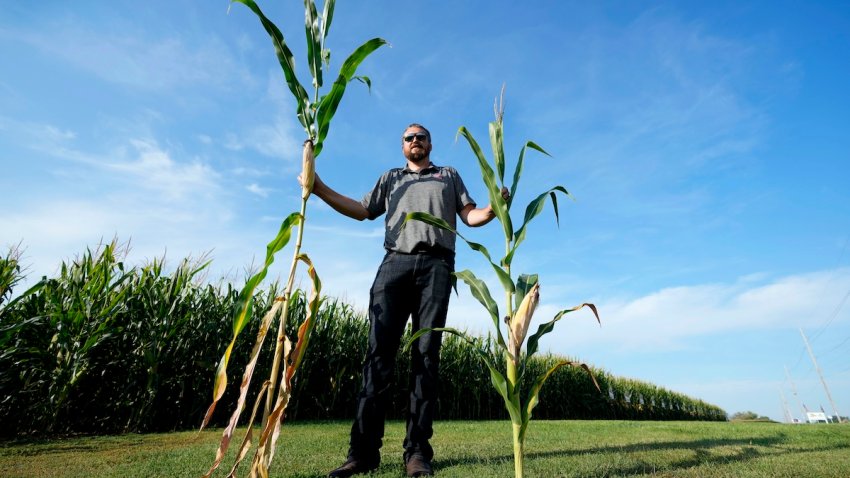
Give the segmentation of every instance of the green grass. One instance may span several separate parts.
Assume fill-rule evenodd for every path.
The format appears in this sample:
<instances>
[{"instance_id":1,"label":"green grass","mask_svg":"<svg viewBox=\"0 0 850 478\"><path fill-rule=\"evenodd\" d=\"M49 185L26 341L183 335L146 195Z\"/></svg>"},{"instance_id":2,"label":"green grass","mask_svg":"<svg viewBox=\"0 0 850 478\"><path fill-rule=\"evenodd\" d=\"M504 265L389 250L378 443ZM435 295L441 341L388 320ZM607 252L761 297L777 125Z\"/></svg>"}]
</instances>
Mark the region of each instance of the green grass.
<instances>
[{"instance_id":1,"label":"green grass","mask_svg":"<svg viewBox=\"0 0 850 478\"><path fill-rule=\"evenodd\" d=\"M764 423L583 421L538 421L531 424L526 449L526 477L604 477L627 476L689 477L850 477L850 425L791 425ZM74 438L48 441L6 442L0 444L0 477L200 477L212 461L220 432L214 430L202 432ZM512 477L513 473L510 427L508 422L443 421L435 425L435 467L439 477ZM309 422L285 424L270 476L307 478L322 477L343 460L347 447L349 422ZM382 465L371 477L404 477L400 458L404 427L402 422L388 422ZM215 476L225 476L233 461L229 456ZM247 468L243 463L239 475L245 476ZM237 436L241 441L244 429Z\"/></svg>"}]
</instances>

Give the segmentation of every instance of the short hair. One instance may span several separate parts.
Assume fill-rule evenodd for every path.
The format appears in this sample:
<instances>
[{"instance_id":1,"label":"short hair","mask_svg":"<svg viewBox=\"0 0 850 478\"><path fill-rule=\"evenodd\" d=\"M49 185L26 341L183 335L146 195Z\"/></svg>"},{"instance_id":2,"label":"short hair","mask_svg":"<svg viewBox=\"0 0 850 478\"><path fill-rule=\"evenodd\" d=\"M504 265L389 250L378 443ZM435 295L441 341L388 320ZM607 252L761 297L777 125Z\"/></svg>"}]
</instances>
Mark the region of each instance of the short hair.
<instances>
[{"instance_id":1,"label":"short hair","mask_svg":"<svg viewBox=\"0 0 850 478\"><path fill-rule=\"evenodd\" d=\"M413 127L418 128L422 130L426 133L428 141L431 142L431 136L430 132L427 128L420 124L416 123L412 123L406 127L405 130L409 129Z\"/></svg>"}]
</instances>

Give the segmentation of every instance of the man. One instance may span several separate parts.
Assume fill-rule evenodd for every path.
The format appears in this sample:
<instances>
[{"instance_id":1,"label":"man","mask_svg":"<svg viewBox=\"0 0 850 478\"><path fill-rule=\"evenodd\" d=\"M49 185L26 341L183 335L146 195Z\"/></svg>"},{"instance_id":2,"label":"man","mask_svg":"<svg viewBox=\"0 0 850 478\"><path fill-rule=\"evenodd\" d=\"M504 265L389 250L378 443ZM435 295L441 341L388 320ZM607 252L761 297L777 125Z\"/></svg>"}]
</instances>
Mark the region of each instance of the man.
<instances>
[{"instance_id":1,"label":"man","mask_svg":"<svg viewBox=\"0 0 850 478\"><path fill-rule=\"evenodd\" d=\"M370 293L369 317L370 321L369 344L363 368L362 388L357 400L356 417L352 427L348 457L343 465L329 473L329 477L346 477L371 471L379 466L388 393L396 355L407 319L411 317L414 332L422 328L444 327L446 320L454 261L455 234L417 221L411 221L402 229L405 214L420 211L442 218L456 228L456 214L468 226L475 227L485 225L495 217L492 207L476 208L455 168L432 165L430 158L432 148L430 132L420 124L412 124L402 134L402 151L406 159L406 167L392 169L383 174L371 192L358 202L331 189L316 175L312 192L339 213L358 220L371 219L386 213L385 248L387 252L379 268ZM410 400L404 444L404 460L408 476L432 476L433 450L429 443L437 398L440 333L425 334L414 343L411 353Z\"/></svg>"}]
</instances>

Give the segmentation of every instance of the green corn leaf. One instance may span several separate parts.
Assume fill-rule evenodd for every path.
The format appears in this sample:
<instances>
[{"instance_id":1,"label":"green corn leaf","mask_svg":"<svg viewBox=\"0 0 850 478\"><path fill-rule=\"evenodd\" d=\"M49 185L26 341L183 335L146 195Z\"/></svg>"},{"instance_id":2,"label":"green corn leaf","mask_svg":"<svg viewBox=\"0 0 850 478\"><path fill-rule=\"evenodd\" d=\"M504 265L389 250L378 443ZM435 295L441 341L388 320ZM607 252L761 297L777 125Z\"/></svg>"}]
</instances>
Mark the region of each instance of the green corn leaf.
<instances>
[{"instance_id":1,"label":"green corn leaf","mask_svg":"<svg viewBox=\"0 0 850 478\"><path fill-rule=\"evenodd\" d=\"M488 311L494 323L497 334L497 339L500 346L507 347L502 334L498 307L495 301L492 297L485 282L479 279L469 270L463 270L465 271L455 272L454 275L464 281L469 287L472 294Z\"/></svg>"},{"instance_id":2,"label":"green corn leaf","mask_svg":"<svg viewBox=\"0 0 850 478\"><path fill-rule=\"evenodd\" d=\"M598 312L595 305L590 303L584 303L578 306L558 312L552 320L540 325L536 333L527 339L527 348L526 357L528 358L538 351L539 341L542 336L552 331L555 323L561 319L566 314L580 309L584 307L590 308L594 314L599 324L601 325L601 321L599 317Z\"/></svg>"},{"instance_id":3,"label":"green corn leaf","mask_svg":"<svg viewBox=\"0 0 850 478\"><path fill-rule=\"evenodd\" d=\"M504 231L505 238L508 240L513 240L513 229L511 219L508 210L507 203L501 194L501 188L496 182L495 174L486 159L480 147L467 128L462 126L458 131L458 135L462 135L468 142L479 163L483 179L487 188L491 207L499 220L502 224Z\"/></svg>"},{"instance_id":4,"label":"green corn leaf","mask_svg":"<svg viewBox=\"0 0 850 478\"><path fill-rule=\"evenodd\" d=\"M524 241L528 224L543 211L547 197L552 199L556 222L559 222L556 192L561 192L570 198L571 196L568 191L561 186L556 186L551 189L541 194L527 205L523 223L514 236L515 240L511 249L502 261L503 264L510 265L515 252L520 244Z\"/></svg>"},{"instance_id":5,"label":"green corn leaf","mask_svg":"<svg viewBox=\"0 0 850 478\"><path fill-rule=\"evenodd\" d=\"M292 213L283 222L277 235L268 245L264 267L257 273L249 279L241 291L234 306L233 317L233 336L220 361L217 370L213 393L213 401L204 420L204 424L208 422L219 399L223 396L227 383L226 370L232 350L239 335L245 327L252 316L253 304L253 296L258 285L265 277L270 266L274 260L274 255L288 243L294 225L299 223L301 219L300 213Z\"/></svg>"},{"instance_id":6,"label":"green corn leaf","mask_svg":"<svg viewBox=\"0 0 850 478\"><path fill-rule=\"evenodd\" d=\"M378 48L389 43L380 38L375 38L366 42L355 50L344 62L336 79L327 95L323 96L319 103L317 112L318 132L317 141L314 150L314 155L318 156L321 151L324 139L327 135L330 123L342 99L347 85L355 75L357 69L361 62Z\"/></svg>"},{"instance_id":7,"label":"green corn leaf","mask_svg":"<svg viewBox=\"0 0 850 478\"><path fill-rule=\"evenodd\" d=\"M503 123L497 120L489 123L489 132L492 150L498 176L500 187L504 185L505 161L503 141Z\"/></svg>"},{"instance_id":8,"label":"green corn leaf","mask_svg":"<svg viewBox=\"0 0 850 478\"><path fill-rule=\"evenodd\" d=\"M407 214L403 223L402 228L410 220L417 220L436 227L452 232L468 244L470 248L484 255L496 273L504 289L512 293L515 291L515 287L509 274L503 269L493 262L489 253L485 246L468 240L461 234L453 228L444 220L423 212L414 212Z\"/></svg>"},{"instance_id":9,"label":"green corn leaf","mask_svg":"<svg viewBox=\"0 0 850 478\"><path fill-rule=\"evenodd\" d=\"M491 383L504 400L506 408L513 423L517 424L521 423L522 417L518 397L514 394L510 384L502 373L492 364L488 362L487 365L490 371L491 377Z\"/></svg>"},{"instance_id":10,"label":"green corn leaf","mask_svg":"<svg viewBox=\"0 0 850 478\"><path fill-rule=\"evenodd\" d=\"M569 361L562 361L557 363L537 378L530 389L525 402L526 404L525 408L522 410L521 425L519 436L520 443L524 442L525 436L530 419L532 411L539 402L539 394L545 381L556 371L560 368L567 365L572 366L579 366L587 371L597 389L601 391L599 386L590 369L586 364Z\"/></svg>"},{"instance_id":11,"label":"green corn leaf","mask_svg":"<svg viewBox=\"0 0 850 478\"><path fill-rule=\"evenodd\" d=\"M467 341L472 342L468 335L465 333L453 328L444 327L442 328L423 328L413 333L409 339L405 344L402 350L403 353L408 353L416 340L427 333L432 332L446 332L451 333L460 337Z\"/></svg>"},{"instance_id":12,"label":"green corn leaf","mask_svg":"<svg viewBox=\"0 0 850 478\"><path fill-rule=\"evenodd\" d=\"M314 87L319 89L322 85L322 48L323 38L320 30L319 19L314 0L305 0L305 27L308 63L313 80Z\"/></svg>"},{"instance_id":13,"label":"green corn leaf","mask_svg":"<svg viewBox=\"0 0 850 478\"><path fill-rule=\"evenodd\" d=\"M367 76L355 76L351 79L359 81L367 86L367 90L371 95L371 81L369 77Z\"/></svg>"},{"instance_id":14,"label":"green corn leaf","mask_svg":"<svg viewBox=\"0 0 850 478\"><path fill-rule=\"evenodd\" d=\"M323 43L328 34L332 21L334 11L335 7L335 0L325 0L323 8L323 14L321 20L321 32Z\"/></svg>"},{"instance_id":15,"label":"green corn leaf","mask_svg":"<svg viewBox=\"0 0 850 478\"><path fill-rule=\"evenodd\" d=\"M515 313L523 299L531 289L538 281L538 274L521 274L517 280L515 296L515 301L514 299L515 307L513 313Z\"/></svg>"},{"instance_id":16,"label":"green corn leaf","mask_svg":"<svg viewBox=\"0 0 850 478\"><path fill-rule=\"evenodd\" d=\"M403 350L406 354L411 347L414 341L426 333L433 331L450 333L463 339L473 345L472 349L475 350L482 359L490 371L492 384L501 397L504 399L506 407L513 423L521 424L522 414L520 410L519 398L507 380L486 352L481 350L467 334L455 328L445 328L421 329L412 335Z\"/></svg>"},{"instance_id":17,"label":"green corn leaf","mask_svg":"<svg viewBox=\"0 0 850 478\"><path fill-rule=\"evenodd\" d=\"M551 155L535 143L529 140L522 148L514 171L513 180L510 190L510 195L508 202L509 208L514 199L523 168L525 152L527 148L531 148L551 157Z\"/></svg>"},{"instance_id":18,"label":"green corn leaf","mask_svg":"<svg viewBox=\"0 0 850 478\"><path fill-rule=\"evenodd\" d=\"M21 301L28 296L36 293L47 285L48 281L46 277L28 289L23 293L19 296L13 299L0 309L0 318L2 318L4 314L7 310L11 311L17 302ZM22 325L21 323L16 325ZM11 330L10 328L5 330Z\"/></svg>"},{"instance_id":19,"label":"green corn leaf","mask_svg":"<svg viewBox=\"0 0 850 478\"><path fill-rule=\"evenodd\" d=\"M268 19L263 13L257 4L252 0L231 0L231 4L237 2L245 5L251 9L257 16L260 20L264 28L271 38L280 64L282 68L289 88L296 100L297 106L297 115L301 123L309 135L312 122L312 116L309 105L309 97L306 91L298 80L295 71L294 56L285 41L282 33L275 24Z\"/></svg>"}]
</instances>

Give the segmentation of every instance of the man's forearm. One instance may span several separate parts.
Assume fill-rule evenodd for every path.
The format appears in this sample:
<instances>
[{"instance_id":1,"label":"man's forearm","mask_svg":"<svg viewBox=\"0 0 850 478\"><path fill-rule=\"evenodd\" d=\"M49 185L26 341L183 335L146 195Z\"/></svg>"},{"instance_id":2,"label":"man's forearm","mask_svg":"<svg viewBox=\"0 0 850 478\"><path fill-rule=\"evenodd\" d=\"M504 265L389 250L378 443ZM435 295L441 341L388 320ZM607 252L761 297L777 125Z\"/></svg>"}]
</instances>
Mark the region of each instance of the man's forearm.
<instances>
[{"instance_id":1,"label":"man's forearm","mask_svg":"<svg viewBox=\"0 0 850 478\"><path fill-rule=\"evenodd\" d=\"M335 210L344 215L360 221L368 218L368 211L358 202L335 191L317 179L312 192Z\"/></svg>"},{"instance_id":2,"label":"man's forearm","mask_svg":"<svg viewBox=\"0 0 850 478\"><path fill-rule=\"evenodd\" d=\"M492 207L489 205L483 208L479 208L471 209L466 216L466 224L471 227L480 227L490 222L496 217Z\"/></svg>"}]
</instances>

